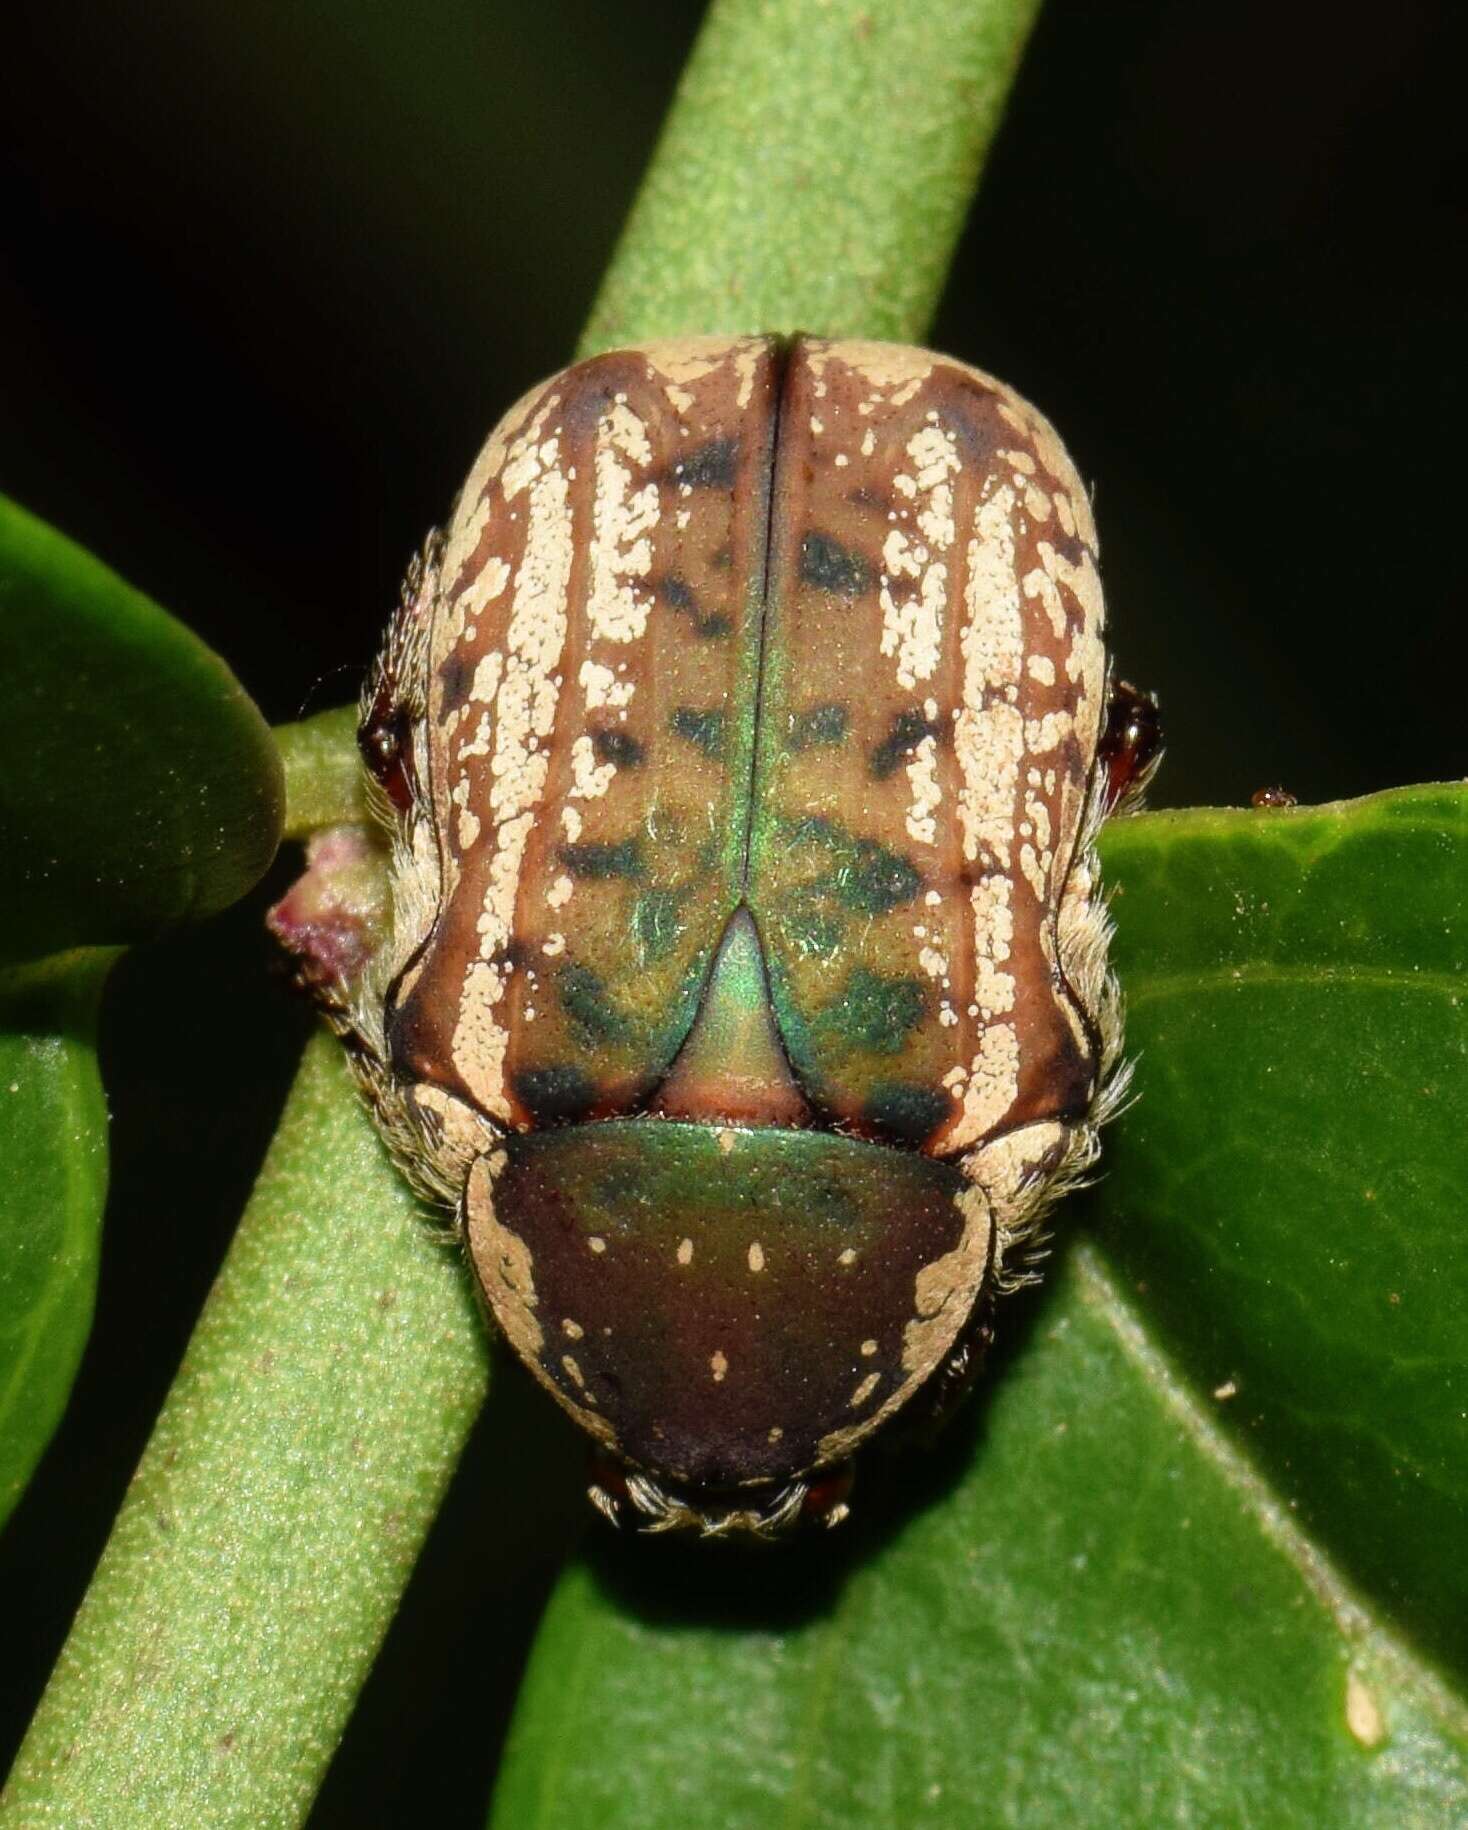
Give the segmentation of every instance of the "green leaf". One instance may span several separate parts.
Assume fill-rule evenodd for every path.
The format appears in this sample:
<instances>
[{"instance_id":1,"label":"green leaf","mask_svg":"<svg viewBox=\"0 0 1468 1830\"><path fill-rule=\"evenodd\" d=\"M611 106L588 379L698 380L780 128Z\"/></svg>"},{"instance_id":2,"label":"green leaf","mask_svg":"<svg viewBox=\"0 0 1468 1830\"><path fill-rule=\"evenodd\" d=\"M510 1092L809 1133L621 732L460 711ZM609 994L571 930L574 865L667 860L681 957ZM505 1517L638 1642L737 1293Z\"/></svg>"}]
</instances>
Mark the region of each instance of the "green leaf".
<instances>
[{"instance_id":1,"label":"green leaf","mask_svg":"<svg viewBox=\"0 0 1468 1830\"><path fill-rule=\"evenodd\" d=\"M1462 1555L1468 1492L1468 789L1446 785L1388 793L1353 803L1283 812L1194 812L1117 825L1106 858L1120 884L1118 965L1129 994L1129 1045L1142 1053L1139 1105L1117 1131L1095 1213L1103 1250L1142 1297L1150 1324L1200 1392L1234 1389L1218 1406L1224 1427L1255 1459L1313 1539L1418 1645L1468 1680L1468 1567Z\"/></svg>"},{"instance_id":2,"label":"green leaf","mask_svg":"<svg viewBox=\"0 0 1468 1830\"><path fill-rule=\"evenodd\" d=\"M756 1562L613 1543L571 1570L552 1603L523 1690L495 1802L501 1827L719 1822L1081 1825L1119 1823L1441 1826L1468 1814L1468 1714L1455 1673L1463 1624L1461 1546L1468 1230L1461 1225L1468 1087L1463 1006L1468 790L1427 788L1299 812L1181 813L1117 823L1107 844L1140 1101L1116 1127L1103 1188L1060 1224L1092 1223L1036 1306L1000 1314L1004 1345L978 1405L935 1459L863 1471L853 1535Z\"/></svg>"},{"instance_id":3,"label":"green leaf","mask_svg":"<svg viewBox=\"0 0 1468 1830\"><path fill-rule=\"evenodd\" d=\"M6 717L0 725L0 819L12 867L0 937L0 959L22 959L80 946L133 941L226 906L247 891L270 863L280 836L283 798L280 763L267 726L223 662L187 630L76 545L22 510L0 498L0 677L7 689Z\"/></svg>"},{"instance_id":4,"label":"green leaf","mask_svg":"<svg viewBox=\"0 0 1468 1830\"><path fill-rule=\"evenodd\" d=\"M37 966L0 971L0 1525L8 1517L62 1413L90 1327L98 1266L100 1224L107 1183L107 1112L95 1058L97 1004L114 953L100 950L53 958Z\"/></svg>"}]
</instances>

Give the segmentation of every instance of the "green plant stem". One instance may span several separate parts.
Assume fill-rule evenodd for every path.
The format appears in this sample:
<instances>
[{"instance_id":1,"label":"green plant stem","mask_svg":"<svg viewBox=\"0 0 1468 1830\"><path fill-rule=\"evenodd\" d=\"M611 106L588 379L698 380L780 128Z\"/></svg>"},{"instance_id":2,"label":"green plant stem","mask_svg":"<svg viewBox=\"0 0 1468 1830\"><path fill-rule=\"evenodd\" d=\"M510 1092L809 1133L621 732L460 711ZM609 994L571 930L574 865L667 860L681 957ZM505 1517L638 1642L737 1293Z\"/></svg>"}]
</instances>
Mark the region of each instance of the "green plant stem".
<instances>
[{"instance_id":1,"label":"green plant stem","mask_svg":"<svg viewBox=\"0 0 1468 1830\"><path fill-rule=\"evenodd\" d=\"M421 1224L414 1199L388 1162L351 1087L339 1045L324 1033L314 1039L227 1262L201 1319L0 1806L0 1823L31 1827L273 1826L302 1820L403 1588L486 1389L486 1343L456 1257Z\"/></svg>"},{"instance_id":2,"label":"green plant stem","mask_svg":"<svg viewBox=\"0 0 1468 1830\"><path fill-rule=\"evenodd\" d=\"M313 1042L262 1179L0 1805L0 1826L266 1828L302 1821L401 1592L485 1387L483 1335L455 1260L428 1240L413 1201L381 1156L329 1038ZM803 329L916 339L923 335L1037 0L867 0L722 0L712 10L582 347L735 328ZM295 727L283 743L291 770L292 832L358 815L342 716Z\"/></svg>"},{"instance_id":3,"label":"green plant stem","mask_svg":"<svg viewBox=\"0 0 1468 1830\"><path fill-rule=\"evenodd\" d=\"M346 822L361 822L368 819L362 770L354 738L358 715L356 706L341 706L275 730L285 778L285 838L302 839L314 830Z\"/></svg>"},{"instance_id":4,"label":"green plant stem","mask_svg":"<svg viewBox=\"0 0 1468 1830\"><path fill-rule=\"evenodd\" d=\"M920 341L932 315L987 150L1040 0L715 0L681 82L676 101L581 342L582 355L647 337L705 332L796 332Z\"/></svg>"}]
</instances>

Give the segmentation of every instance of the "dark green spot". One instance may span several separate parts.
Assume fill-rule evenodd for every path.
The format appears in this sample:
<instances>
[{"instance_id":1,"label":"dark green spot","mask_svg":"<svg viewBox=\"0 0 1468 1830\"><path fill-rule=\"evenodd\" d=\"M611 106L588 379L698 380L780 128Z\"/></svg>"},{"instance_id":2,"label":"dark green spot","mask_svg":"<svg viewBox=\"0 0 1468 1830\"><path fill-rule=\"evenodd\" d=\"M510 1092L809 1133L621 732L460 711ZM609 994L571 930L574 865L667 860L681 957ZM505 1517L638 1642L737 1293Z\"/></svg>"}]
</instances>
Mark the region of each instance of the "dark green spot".
<instances>
[{"instance_id":1,"label":"dark green spot","mask_svg":"<svg viewBox=\"0 0 1468 1830\"><path fill-rule=\"evenodd\" d=\"M695 592L679 574L669 574L658 581L655 588L659 597L678 613L689 617L695 634L701 638L714 638L728 635L733 628L732 619L720 612L706 613L702 610Z\"/></svg>"},{"instance_id":2,"label":"dark green spot","mask_svg":"<svg viewBox=\"0 0 1468 1830\"><path fill-rule=\"evenodd\" d=\"M846 706L839 703L827 703L810 708L791 718L791 746L798 751L811 747L841 744L845 740L849 729L849 714Z\"/></svg>"},{"instance_id":3,"label":"dark green spot","mask_svg":"<svg viewBox=\"0 0 1468 1830\"><path fill-rule=\"evenodd\" d=\"M835 888L837 897L844 906L855 912L872 915L886 913L913 898L921 887L922 880L918 872L906 858L872 841L860 840L855 845L853 858L839 873Z\"/></svg>"},{"instance_id":4,"label":"dark green spot","mask_svg":"<svg viewBox=\"0 0 1468 1830\"><path fill-rule=\"evenodd\" d=\"M696 488L733 488L736 477L738 442L734 437L712 440L694 450L673 466L673 477L676 483Z\"/></svg>"},{"instance_id":5,"label":"dark green spot","mask_svg":"<svg viewBox=\"0 0 1468 1830\"><path fill-rule=\"evenodd\" d=\"M580 843L563 845L557 853L563 865L573 876L594 879L625 878L634 880L642 875L643 865L640 839L630 838L614 843Z\"/></svg>"},{"instance_id":6,"label":"dark green spot","mask_svg":"<svg viewBox=\"0 0 1468 1830\"><path fill-rule=\"evenodd\" d=\"M920 873L905 857L871 840L853 838L843 827L827 818L813 815L787 825L791 845L815 844L830 852L834 865L831 877L804 886L807 892L828 893L853 913L884 914L912 898L922 886Z\"/></svg>"},{"instance_id":7,"label":"dark green spot","mask_svg":"<svg viewBox=\"0 0 1468 1830\"><path fill-rule=\"evenodd\" d=\"M867 589L872 579L871 569L863 559L829 536L818 532L809 532L802 539L800 559L800 577L803 582L829 592L850 598Z\"/></svg>"},{"instance_id":8,"label":"dark green spot","mask_svg":"<svg viewBox=\"0 0 1468 1830\"><path fill-rule=\"evenodd\" d=\"M600 762L630 768L638 767L645 760L644 746L629 734L620 730L597 730L592 733L592 744L595 757Z\"/></svg>"},{"instance_id":9,"label":"dark green spot","mask_svg":"<svg viewBox=\"0 0 1468 1830\"><path fill-rule=\"evenodd\" d=\"M633 930L643 961L648 964L665 957L676 944L682 929L680 911L687 894L686 889L655 888L641 892L636 899L633 911Z\"/></svg>"},{"instance_id":10,"label":"dark green spot","mask_svg":"<svg viewBox=\"0 0 1468 1830\"><path fill-rule=\"evenodd\" d=\"M869 758L870 773L877 779L885 779L893 774L899 766L926 737L942 737L944 726L940 720L927 718L920 710L910 708L895 714L889 734L871 750Z\"/></svg>"},{"instance_id":11,"label":"dark green spot","mask_svg":"<svg viewBox=\"0 0 1468 1830\"><path fill-rule=\"evenodd\" d=\"M793 846L812 844L834 851L849 848L853 843L849 835L835 822L821 815L808 815L798 820L787 822L784 829L789 842Z\"/></svg>"},{"instance_id":12,"label":"dark green spot","mask_svg":"<svg viewBox=\"0 0 1468 1830\"><path fill-rule=\"evenodd\" d=\"M726 719L723 709L699 710L687 707L679 707L670 715L670 727L674 733L688 740L711 757L719 757L723 751Z\"/></svg>"},{"instance_id":13,"label":"dark green spot","mask_svg":"<svg viewBox=\"0 0 1468 1830\"><path fill-rule=\"evenodd\" d=\"M867 916L885 914L911 900L922 887L922 876L906 857L871 840L854 838L842 825L823 816L813 815L780 824L779 833L788 851L812 846L824 853L829 868L822 874L791 883L786 895L787 905L806 906L814 899L833 901L846 911Z\"/></svg>"},{"instance_id":14,"label":"dark green spot","mask_svg":"<svg viewBox=\"0 0 1468 1830\"><path fill-rule=\"evenodd\" d=\"M599 976L586 967L568 963L557 973L556 988L560 1003L573 1023L587 1041L597 1043L627 1041L633 1033L633 1025L613 1005Z\"/></svg>"},{"instance_id":15,"label":"dark green spot","mask_svg":"<svg viewBox=\"0 0 1468 1830\"><path fill-rule=\"evenodd\" d=\"M897 1139L916 1144L928 1138L950 1110L950 1101L941 1093L915 1083L892 1082L876 1085L865 1103L864 1115L869 1123Z\"/></svg>"},{"instance_id":16,"label":"dark green spot","mask_svg":"<svg viewBox=\"0 0 1468 1830\"><path fill-rule=\"evenodd\" d=\"M571 1066L551 1066L519 1071L512 1076L512 1084L517 1097L537 1124L574 1122L584 1118L596 1103L596 1085L581 1069Z\"/></svg>"},{"instance_id":17,"label":"dark green spot","mask_svg":"<svg viewBox=\"0 0 1468 1830\"><path fill-rule=\"evenodd\" d=\"M817 1027L833 1032L850 1046L887 1054L900 1052L909 1032L921 1022L926 1012L927 994L923 981L910 977L890 977L873 973L864 966L853 967L842 993L818 1015Z\"/></svg>"}]
</instances>

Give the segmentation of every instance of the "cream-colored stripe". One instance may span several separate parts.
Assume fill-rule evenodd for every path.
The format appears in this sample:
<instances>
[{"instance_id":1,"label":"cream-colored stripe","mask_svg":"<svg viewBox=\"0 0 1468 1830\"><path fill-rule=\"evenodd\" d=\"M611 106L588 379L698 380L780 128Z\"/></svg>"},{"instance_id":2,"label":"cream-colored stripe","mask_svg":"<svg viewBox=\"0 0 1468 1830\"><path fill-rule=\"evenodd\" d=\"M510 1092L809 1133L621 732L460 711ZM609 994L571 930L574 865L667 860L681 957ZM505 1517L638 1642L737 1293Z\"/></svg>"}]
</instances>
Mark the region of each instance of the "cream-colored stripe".
<instances>
[{"instance_id":1,"label":"cream-colored stripe","mask_svg":"<svg viewBox=\"0 0 1468 1830\"><path fill-rule=\"evenodd\" d=\"M1017 867L1015 819L1019 771L1024 754L1024 720L1016 703L1024 665L1024 619L1016 567L1014 488L1008 481L996 484L979 507L967 551L965 590L966 621L960 642L964 663L963 696L956 723L956 753L962 777L959 810L966 859L989 869L971 892L974 925L975 1003L980 1031L977 1049L969 1064L953 1068L944 1081L962 1109L955 1129L945 1137L945 1145L962 1149L978 1141L1008 1110L1018 1092L1019 1054L1015 1027L998 1019L1014 1007L1014 976L1002 970L1009 957L1013 930L1010 873Z\"/></svg>"},{"instance_id":2,"label":"cream-colored stripe","mask_svg":"<svg viewBox=\"0 0 1468 1830\"><path fill-rule=\"evenodd\" d=\"M492 723L489 794L473 796L481 806L486 799L495 832L489 882L477 924L479 957L465 976L451 1049L455 1066L475 1099L496 1117L510 1116L503 1071L509 1034L497 1016L511 970L500 957L511 939L525 849L545 788L561 678L559 671L567 633L569 584L574 534L568 479L560 461L560 441L554 430L538 444L527 438L511 451L503 470L505 502L526 498L526 533L522 559L515 576L503 667Z\"/></svg>"}]
</instances>

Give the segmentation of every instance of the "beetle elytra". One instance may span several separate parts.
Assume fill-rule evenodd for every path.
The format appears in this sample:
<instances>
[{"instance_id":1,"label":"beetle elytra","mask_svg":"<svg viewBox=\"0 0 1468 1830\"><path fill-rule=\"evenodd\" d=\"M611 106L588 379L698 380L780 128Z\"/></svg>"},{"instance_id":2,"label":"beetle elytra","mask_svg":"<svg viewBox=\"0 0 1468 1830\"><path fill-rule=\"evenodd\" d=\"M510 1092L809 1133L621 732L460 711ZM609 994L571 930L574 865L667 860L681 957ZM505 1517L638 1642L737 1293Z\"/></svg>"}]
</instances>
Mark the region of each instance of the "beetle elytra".
<instances>
[{"instance_id":1,"label":"beetle elytra","mask_svg":"<svg viewBox=\"0 0 1468 1830\"><path fill-rule=\"evenodd\" d=\"M489 1313L514 1350L599 1447L596 1504L645 1525L773 1535L802 1518L844 1516L840 1469L889 1419L949 1403L981 1361L996 1296L1026 1279L1043 1211L1094 1162L1097 1131L1126 1084L1094 840L1108 806L1146 775L1156 740L1140 713L1120 720L1129 748L1105 745L1108 688L1095 534L1087 493L1049 423L1004 385L956 362L905 346L749 337L657 343L584 361L532 391L503 418L475 463L448 525L415 566L364 699L361 739L392 848L390 934L335 1007L391 1148L418 1186L454 1208Z\"/></svg>"}]
</instances>

